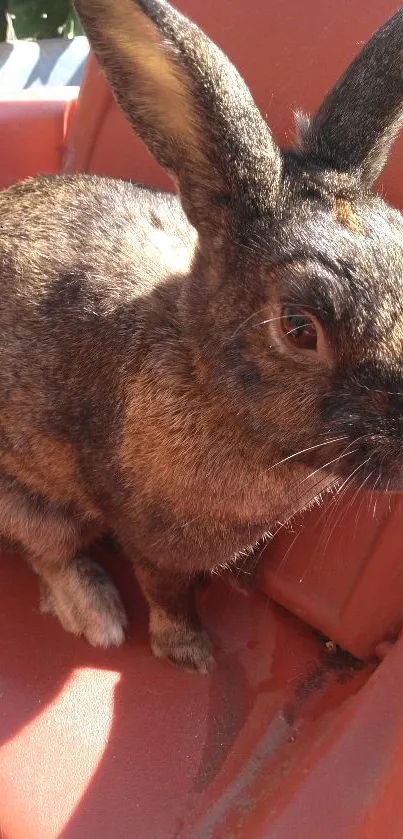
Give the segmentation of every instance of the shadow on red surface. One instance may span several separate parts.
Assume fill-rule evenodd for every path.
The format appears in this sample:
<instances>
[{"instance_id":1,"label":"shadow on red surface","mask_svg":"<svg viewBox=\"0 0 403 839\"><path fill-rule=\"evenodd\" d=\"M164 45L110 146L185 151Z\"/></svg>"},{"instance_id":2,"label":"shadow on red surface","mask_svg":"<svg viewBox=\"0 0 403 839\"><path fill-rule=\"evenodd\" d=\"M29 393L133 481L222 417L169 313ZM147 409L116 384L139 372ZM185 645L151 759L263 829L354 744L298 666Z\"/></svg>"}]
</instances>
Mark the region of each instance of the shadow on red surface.
<instances>
[{"instance_id":1,"label":"shadow on red surface","mask_svg":"<svg viewBox=\"0 0 403 839\"><path fill-rule=\"evenodd\" d=\"M212 677L193 677L152 659L147 640L147 611L128 564L103 550L97 552L117 580L130 616L129 640L123 648L109 651L94 650L84 641L67 636L55 620L39 613L36 581L18 557L4 556L0 566L1 588L9 593L1 615L2 696L12 695L0 717L1 742L8 743L0 758L3 820L7 835L27 839L78 839L82 837L158 839L220 836L229 819L241 821L256 805L254 786L277 807L277 789L286 775L293 772L303 752L312 748L313 723L316 738L325 734L335 710L356 693L368 676L372 666L363 667L348 656L327 650L323 641L301 623L259 594L247 599L218 581L200 595L200 609L216 644L218 666ZM23 772L18 738L28 745Z\"/></svg>"}]
</instances>

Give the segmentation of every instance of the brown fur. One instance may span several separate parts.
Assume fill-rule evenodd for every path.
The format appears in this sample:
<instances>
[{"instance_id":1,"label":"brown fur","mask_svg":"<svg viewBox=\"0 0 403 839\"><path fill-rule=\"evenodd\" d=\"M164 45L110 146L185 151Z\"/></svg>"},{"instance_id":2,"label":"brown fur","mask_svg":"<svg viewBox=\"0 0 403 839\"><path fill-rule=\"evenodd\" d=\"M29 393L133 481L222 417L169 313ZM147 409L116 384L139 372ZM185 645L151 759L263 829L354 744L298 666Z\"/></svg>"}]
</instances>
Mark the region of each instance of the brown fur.
<instances>
[{"instance_id":1,"label":"brown fur","mask_svg":"<svg viewBox=\"0 0 403 839\"><path fill-rule=\"evenodd\" d=\"M350 201L344 199L338 198L335 203L335 216L337 221L355 234L359 234L361 230L359 222Z\"/></svg>"},{"instance_id":2,"label":"brown fur","mask_svg":"<svg viewBox=\"0 0 403 839\"><path fill-rule=\"evenodd\" d=\"M154 567L149 567L139 564L136 570L136 575L149 604L150 610L150 639L153 652L157 658L163 658L191 672L207 673L214 667L214 660L210 643L206 633L202 632L194 601L195 580L192 585L181 575L167 575Z\"/></svg>"},{"instance_id":3,"label":"brown fur","mask_svg":"<svg viewBox=\"0 0 403 839\"><path fill-rule=\"evenodd\" d=\"M38 433L27 443L24 455L20 457L13 450L0 452L0 465L8 474L12 476L35 492L48 497L52 502L71 503L79 504L83 512L96 517L99 513L94 506L80 481L76 459L71 445L63 441L50 438ZM10 427L17 427L15 418L10 420ZM7 411L7 420L10 415Z\"/></svg>"},{"instance_id":4,"label":"brown fur","mask_svg":"<svg viewBox=\"0 0 403 839\"><path fill-rule=\"evenodd\" d=\"M179 74L170 55L163 52L161 34L144 12L127 0L120 0L107 8L109 17L100 19L100 36L104 43L108 43L108 50L126 64L129 73L133 74L133 68L144 84L152 85L156 94L153 100L151 119L159 121L163 131L168 130L176 147L181 148L186 146L194 162L206 167L206 160L200 140L202 135L193 100L189 94L190 82L183 73ZM130 103L133 98L133 90L125 90L125 96ZM97 6L95 1L91 6L96 13ZM165 124L169 113L169 127Z\"/></svg>"},{"instance_id":5,"label":"brown fur","mask_svg":"<svg viewBox=\"0 0 403 839\"><path fill-rule=\"evenodd\" d=\"M340 87L327 97L325 109L303 126L299 151L280 152L239 75L221 52L192 24L162 0L77 0L77 8L90 41L131 123L178 186L180 198L122 182L86 176L33 179L0 194L0 533L20 547L41 579L43 608L57 615L66 629L102 646L122 642L126 618L114 587L82 551L94 535L111 531L132 561L150 608L150 638L155 655L204 674L214 666L210 644L201 627L194 602L196 582L216 571L254 577L253 548L337 481L400 489L403 484L400 418L402 413L403 223L400 216L369 191L370 175L378 172L398 120L395 95L384 96L402 39L402 11L371 41L343 79L345 111L340 119ZM308 353L284 334L285 310L297 316L313 320L318 342ZM361 148L349 128L357 113L357 95L364 114L370 112L371 149L364 135ZM382 41L382 75L372 71ZM368 96L377 104L368 111Z\"/></svg>"}]
</instances>

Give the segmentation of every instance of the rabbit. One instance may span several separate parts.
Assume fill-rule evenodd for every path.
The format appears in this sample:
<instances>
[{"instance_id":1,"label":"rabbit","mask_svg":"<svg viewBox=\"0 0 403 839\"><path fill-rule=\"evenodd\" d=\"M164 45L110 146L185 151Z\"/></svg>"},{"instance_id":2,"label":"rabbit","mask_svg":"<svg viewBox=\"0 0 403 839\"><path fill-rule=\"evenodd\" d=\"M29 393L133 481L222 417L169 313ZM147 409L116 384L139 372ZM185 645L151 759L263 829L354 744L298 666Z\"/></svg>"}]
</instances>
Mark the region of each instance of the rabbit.
<instances>
[{"instance_id":1,"label":"rabbit","mask_svg":"<svg viewBox=\"0 0 403 839\"><path fill-rule=\"evenodd\" d=\"M214 668L214 652L194 604L198 581L216 571L247 566L251 553L273 530L332 487L351 485L385 491L403 489L403 224L401 215L371 191L399 128L403 112L403 10L399 10L370 40L312 117L299 116L296 146L280 150L233 65L197 26L163 0L75 0L76 9L93 50L130 124L174 182L178 195L97 176L40 176L15 185L0 194L1 363L0 376L0 534L17 546L39 577L42 609L58 617L64 628L98 646L120 645L125 638L126 616L116 587L85 551L94 539L110 532L128 557L149 606L149 634L153 654L191 672L208 673Z\"/></svg>"}]
</instances>

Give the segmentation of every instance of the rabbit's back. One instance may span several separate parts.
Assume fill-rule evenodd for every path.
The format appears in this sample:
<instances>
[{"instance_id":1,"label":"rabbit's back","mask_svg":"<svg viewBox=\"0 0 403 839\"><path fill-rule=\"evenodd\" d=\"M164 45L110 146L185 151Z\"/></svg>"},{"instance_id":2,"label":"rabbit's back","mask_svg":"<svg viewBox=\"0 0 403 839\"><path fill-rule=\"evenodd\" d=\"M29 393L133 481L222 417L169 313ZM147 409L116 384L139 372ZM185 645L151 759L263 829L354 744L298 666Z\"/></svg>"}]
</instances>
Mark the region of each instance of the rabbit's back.
<instances>
[{"instance_id":1,"label":"rabbit's back","mask_svg":"<svg viewBox=\"0 0 403 839\"><path fill-rule=\"evenodd\" d=\"M88 294L94 293L93 310L102 297L107 308L143 293L176 270L181 273L188 268L195 237L176 196L127 182L93 176L59 176L30 179L0 193L0 285L3 305L5 294L10 301L16 291L19 297L34 302L60 287L60 277L82 280Z\"/></svg>"},{"instance_id":2,"label":"rabbit's back","mask_svg":"<svg viewBox=\"0 0 403 839\"><path fill-rule=\"evenodd\" d=\"M0 468L37 492L67 503L85 497L86 510L92 506L83 488L78 488L78 473L85 473L85 459L91 459L94 449L101 464L103 448L110 446L112 430L122 405L125 371L137 369L151 339L150 319L163 334L165 319L171 329L170 313L191 260L195 237L175 196L142 188L128 183L93 177L38 178L18 185L0 195Z\"/></svg>"}]
</instances>

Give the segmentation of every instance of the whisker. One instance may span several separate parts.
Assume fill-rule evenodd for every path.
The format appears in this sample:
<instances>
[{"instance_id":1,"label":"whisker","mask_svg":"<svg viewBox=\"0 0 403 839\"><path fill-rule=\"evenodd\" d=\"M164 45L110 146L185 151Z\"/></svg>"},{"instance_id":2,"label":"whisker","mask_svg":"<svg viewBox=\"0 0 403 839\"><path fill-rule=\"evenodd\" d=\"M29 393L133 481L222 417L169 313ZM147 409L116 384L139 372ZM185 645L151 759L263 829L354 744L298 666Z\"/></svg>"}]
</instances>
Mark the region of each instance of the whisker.
<instances>
[{"instance_id":1,"label":"whisker","mask_svg":"<svg viewBox=\"0 0 403 839\"><path fill-rule=\"evenodd\" d=\"M345 457L351 456L353 454L358 450L353 450L350 452L349 450L327 462L310 473L302 479L298 485L298 488L303 483L308 480L320 471L325 469L334 463L338 462Z\"/></svg>"},{"instance_id":2,"label":"whisker","mask_svg":"<svg viewBox=\"0 0 403 839\"><path fill-rule=\"evenodd\" d=\"M366 390L368 392L372 393L376 393L403 397L403 393L401 392L387 391L387 390L372 388L368 386L363 384L355 379L354 378L354 383L361 388Z\"/></svg>"},{"instance_id":3,"label":"whisker","mask_svg":"<svg viewBox=\"0 0 403 839\"><path fill-rule=\"evenodd\" d=\"M372 488L370 501L372 505L372 500L374 499L372 514L373 521L375 521L376 511L378 500L378 493L376 493L376 489L377 485L381 479L382 475L381 470L378 475L378 477L374 483Z\"/></svg>"},{"instance_id":4,"label":"whisker","mask_svg":"<svg viewBox=\"0 0 403 839\"><path fill-rule=\"evenodd\" d=\"M347 506L345 515L348 511L348 510L352 508L358 496L363 489L365 485L371 478L375 471L375 469L369 473L359 485L356 490L350 501L350 505ZM363 504L365 500L365 496L363 493L361 500L358 510L358 515L361 510ZM369 459L370 461L372 454Z\"/></svg>"},{"instance_id":5,"label":"whisker","mask_svg":"<svg viewBox=\"0 0 403 839\"><path fill-rule=\"evenodd\" d=\"M363 506L365 501L365 497L364 493L363 493L359 504L357 508L356 513L354 519L353 535L352 540L354 542L357 536L357 529L361 514ZM361 485L359 489L362 489Z\"/></svg>"},{"instance_id":6,"label":"whisker","mask_svg":"<svg viewBox=\"0 0 403 839\"><path fill-rule=\"evenodd\" d=\"M374 473L375 469L369 473L363 481L358 487L351 500L350 508L353 506L359 494L363 490L365 485L370 479ZM353 536L353 541L356 537L357 527L362 508L365 501L365 494L363 493L356 513L354 525Z\"/></svg>"},{"instance_id":7,"label":"whisker","mask_svg":"<svg viewBox=\"0 0 403 839\"><path fill-rule=\"evenodd\" d=\"M325 441L321 443L315 444L304 449L302 449L295 453L279 461L275 465L271 466L266 470L267 472L277 467L302 454L304 454L326 445L330 445L332 443L339 442L344 439L348 439L348 435L342 435L342 436Z\"/></svg>"},{"instance_id":8,"label":"whisker","mask_svg":"<svg viewBox=\"0 0 403 839\"><path fill-rule=\"evenodd\" d=\"M321 567L325 551L325 542L327 535L332 528L337 519L340 512L343 508L343 502L348 492L350 484L347 484L339 496L336 489L330 504L325 506L317 524L318 529L324 521L323 529L321 532L307 570L308 570L317 562L318 567Z\"/></svg>"},{"instance_id":9,"label":"whisker","mask_svg":"<svg viewBox=\"0 0 403 839\"><path fill-rule=\"evenodd\" d=\"M331 538L338 524L341 524L350 509L351 509L358 494L365 484L369 479L373 473L370 473L364 480L349 503L345 508L342 508L341 514L336 519L329 533L323 550L323 554L325 555ZM370 457L361 464L359 468L363 468L370 459ZM351 474L350 478L358 471L357 469Z\"/></svg>"},{"instance_id":10,"label":"whisker","mask_svg":"<svg viewBox=\"0 0 403 839\"><path fill-rule=\"evenodd\" d=\"M302 483L310 478L333 463L348 455L355 453L354 449L352 453L347 451L341 455L333 459L309 474L309 475L302 479L298 486L299 487ZM277 524L276 528L271 535L272 539L279 533L281 529L286 528L287 524L298 515L298 512L304 512L301 510L296 513L294 512L285 519ZM295 539L282 559L279 567L277 573L283 568L285 559L287 558L292 547L295 542ZM311 499L306 502L304 509L315 501L316 495L314 495ZM315 490L315 488L321 485L321 479L311 487L311 491ZM299 535L300 531L298 531L297 536ZM352 444L350 443L347 449Z\"/></svg>"},{"instance_id":11,"label":"whisker","mask_svg":"<svg viewBox=\"0 0 403 839\"><path fill-rule=\"evenodd\" d=\"M389 494L389 490L391 481L391 479L389 479L386 486L385 491L386 497L388 500L388 511L390 515L391 509L391 499Z\"/></svg>"},{"instance_id":12,"label":"whisker","mask_svg":"<svg viewBox=\"0 0 403 839\"><path fill-rule=\"evenodd\" d=\"M334 490L333 497L328 505L325 505L323 511L318 520L317 524L318 528L322 523L324 519L327 519L327 524L330 525L342 505L343 501L349 490L349 484L347 484L341 493L337 495L337 485ZM316 553L320 548L321 543L319 539L316 549Z\"/></svg>"},{"instance_id":13,"label":"whisker","mask_svg":"<svg viewBox=\"0 0 403 839\"><path fill-rule=\"evenodd\" d=\"M241 329L245 327L251 320L270 306L271 304L268 302L263 306L259 309L253 312L248 316L238 325L233 333L224 340L224 345L235 337ZM283 315L279 315L262 321L255 325L254 328L280 320L283 320L284 316ZM319 311L319 307L308 305L310 306L305 306L306 309L314 311ZM285 306L289 305L291 306L295 304L291 303L288 303L282 300L282 305ZM297 327L301 329L301 326Z\"/></svg>"},{"instance_id":14,"label":"whisker","mask_svg":"<svg viewBox=\"0 0 403 839\"><path fill-rule=\"evenodd\" d=\"M360 463L358 467L354 470L338 489L337 492L339 493L347 482L356 472L360 469L371 459L372 455L369 456L364 462Z\"/></svg>"},{"instance_id":15,"label":"whisker","mask_svg":"<svg viewBox=\"0 0 403 839\"><path fill-rule=\"evenodd\" d=\"M340 485L334 489L334 496L331 500L330 504L324 508L322 515L318 518L318 527L324 519L328 513L331 506L332 507L331 514L332 517L339 507L341 502L345 495L348 491L348 486L344 487L344 488L340 493ZM353 445L355 445L360 441L366 437L366 435L360 435L359 437L351 441L345 449L343 449L342 456L346 452L348 453L349 448ZM339 493L337 496L337 489L339 489Z\"/></svg>"},{"instance_id":16,"label":"whisker","mask_svg":"<svg viewBox=\"0 0 403 839\"><path fill-rule=\"evenodd\" d=\"M306 504L299 510L290 514L285 520L278 523L277 528L272 534L272 538L292 520L300 513L302 513L308 506L314 502L317 496L316 493L309 499L307 499ZM311 478L316 474L327 468L330 465L355 452L355 449L351 452L346 452L339 456L329 461L322 466L316 469L303 478L294 489L298 489L305 482ZM310 488L310 496L316 488L322 484L322 477ZM335 487L329 487L327 491L336 491Z\"/></svg>"},{"instance_id":17,"label":"whisker","mask_svg":"<svg viewBox=\"0 0 403 839\"><path fill-rule=\"evenodd\" d=\"M371 459L372 455L370 455L366 460L362 462L351 472L343 483L335 492L335 496L339 498L338 502L333 509L331 517L328 521L328 529L326 541L323 547L323 549L321 548L322 538L325 537L326 531L324 531L321 538L318 543L316 553L321 549L322 556L325 554L331 537L338 524L347 513L351 506L351 500L345 509L341 502L353 482L352 479L355 474ZM340 516L337 514L341 506Z\"/></svg>"},{"instance_id":18,"label":"whisker","mask_svg":"<svg viewBox=\"0 0 403 839\"><path fill-rule=\"evenodd\" d=\"M226 339L225 343L233 339L240 330L249 322L255 317L267 308L271 304L267 303L264 306L257 310L247 317L240 323L232 334ZM273 319L282 319L280 317ZM271 322L269 320L265 322Z\"/></svg>"},{"instance_id":19,"label":"whisker","mask_svg":"<svg viewBox=\"0 0 403 839\"><path fill-rule=\"evenodd\" d=\"M282 558L276 571L275 576L279 576L282 571L283 570L289 555L296 542L302 531L303 530L299 529L296 534L293 540L289 546L286 552Z\"/></svg>"},{"instance_id":20,"label":"whisker","mask_svg":"<svg viewBox=\"0 0 403 839\"><path fill-rule=\"evenodd\" d=\"M317 449L323 446L329 445L336 442L339 442L344 439L347 439L348 435L342 435L342 436L318 443L300 450L278 461L267 468L263 474L267 474L274 469L288 462L302 454L304 454ZM199 520L203 516L198 516L180 525L180 528L183 529ZM245 486L251 485L255 480L255 475L251 480L244 485ZM228 498L235 497L235 494L231 494Z\"/></svg>"}]
</instances>

